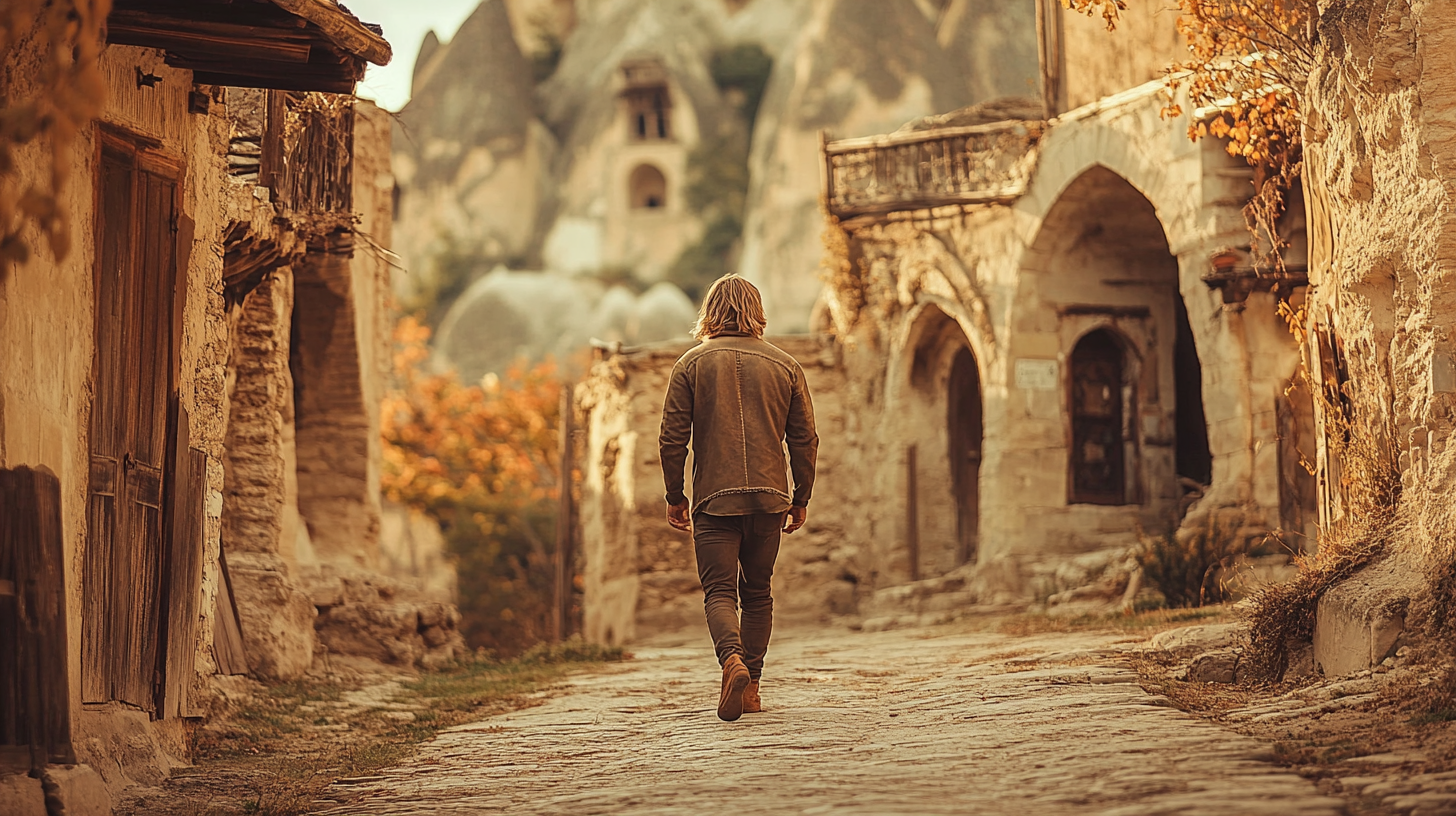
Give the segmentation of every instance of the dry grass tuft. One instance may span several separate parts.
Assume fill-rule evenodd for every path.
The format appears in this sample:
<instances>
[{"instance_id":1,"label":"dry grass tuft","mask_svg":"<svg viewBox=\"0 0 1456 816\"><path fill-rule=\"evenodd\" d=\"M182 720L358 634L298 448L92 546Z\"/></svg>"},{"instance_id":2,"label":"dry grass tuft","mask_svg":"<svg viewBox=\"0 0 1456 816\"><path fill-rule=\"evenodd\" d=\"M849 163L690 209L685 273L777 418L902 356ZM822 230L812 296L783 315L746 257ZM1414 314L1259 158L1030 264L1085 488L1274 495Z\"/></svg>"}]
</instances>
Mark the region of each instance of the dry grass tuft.
<instances>
[{"instance_id":1,"label":"dry grass tuft","mask_svg":"<svg viewBox=\"0 0 1456 816\"><path fill-rule=\"evenodd\" d=\"M1200 524L1154 536L1141 534L1137 560L1149 585L1161 592L1169 608L1189 608L1224 602L1229 596L1225 580L1238 559L1250 550L1249 540L1241 534L1248 520L1242 511L1232 510L1208 513Z\"/></svg>"},{"instance_id":2,"label":"dry grass tuft","mask_svg":"<svg viewBox=\"0 0 1456 816\"><path fill-rule=\"evenodd\" d=\"M1255 595L1247 619L1250 626L1250 645L1243 658L1255 675L1276 682L1284 676L1291 644L1308 643L1312 638L1317 604L1326 591L1355 574L1382 553L1393 536L1395 528L1392 511L1380 515L1345 521L1321 535L1318 553L1312 557L1297 556L1298 575L1288 583L1268 585Z\"/></svg>"}]
</instances>

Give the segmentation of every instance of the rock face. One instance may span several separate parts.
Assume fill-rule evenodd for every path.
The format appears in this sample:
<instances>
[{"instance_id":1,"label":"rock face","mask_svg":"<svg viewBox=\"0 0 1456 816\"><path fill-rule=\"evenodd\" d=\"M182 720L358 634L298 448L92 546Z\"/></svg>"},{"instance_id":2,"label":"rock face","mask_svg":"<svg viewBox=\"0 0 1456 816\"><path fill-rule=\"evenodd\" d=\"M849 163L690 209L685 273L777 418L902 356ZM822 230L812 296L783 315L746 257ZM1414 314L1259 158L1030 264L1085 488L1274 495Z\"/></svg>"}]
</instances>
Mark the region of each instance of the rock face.
<instances>
[{"instance_id":1,"label":"rock face","mask_svg":"<svg viewBox=\"0 0 1456 816\"><path fill-rule=\"evenodd\" d=\"M819 288L820 239L818 133L825 129L840 137L888 132L916 118L1006 96L1040 98L1034 1L955 0L939 13L928 4L874 0L623 0L579 1L568 11L561 2L486 0L448 44L431 35L420 51L412 100L401 113L396 149L401 236L396 245L409 273L397 277L397 290L406 297L446 298L498 264L588 276L625 270L643 282L659 282L711 224L686 201L689 185L699 170L695 148L750 138L738 100L714 81L713 60L734 46L755 45L775 61L770 83L754 118L748 199L736 266L763 287L775 331L799 332L806 328ZM575 22L553 74L533 89L532 69L519 44L531 39L521 26L541 14ZM651 82L663 89L668 123L660 135L637 130L631 94L642 87L631 66L650 65ZM640 207L637 181L644 173L660 180L662 194L651 207Z\"/></svg>"},{"instance_id":2,"label":"rock face","mask_svg":"<svg viewBox=\"0 0 1456 816\"><path fill-rule=\"evenodd\" d=\"M796 42L778 59L755 129L750 168L752 181L740 272L762 287L772 332L800 332L809 328L810 313L820 291L821 235L819 133L826 130L836 139L891 132L912 119L955 109L1012 89L1017 96L1036 96L1036 55L1035 27L1020 27L1027 3L1012 4L1004 20L986 9L958 4L945 49L937 38L937 26L911 3L888 3L877 0L817 0ZM962 49L983 37L995 37L989 19L1020 35L997 41L1017 53L991 74L973 74ZM990 59L993 55L977 50L975 59ZM1031 73L1026 72L1029 42Z\"/></svg>"},{"instance_id":3,"label":"rock face","mask_svg":"<svg viewBox=\"0 0 1456 816\"><path fill-rule=\"evenodd\" d=\"M1310 347L1322 349L1321 378L1339 378L1350 401L1353 433L1335 422L1319 429L1329 441L1351 438L1375 443L1327 449L1316 463L1320 473L1322 528L1358 530L1365 541L1385 541L1388 553L1321 600L1315 632L1315 659L1328 674L1367 668L1383 659L1404 625L1402 606L1446 608L1447 598L1430 599L1428 586L1444 586L1455 551L1451 534L1451 493L1456 484L1456 445L1450 444L1456 398L1456 336L1450 323L1456 299L1456 5L1418 0L1377 0L1365 3L1322 3L1316 60L1308 88L1304 181L1310 228ZM1339 477L1366 467L1395 471L1386 481ZM1413 614L1412 636L1420 635L1421 617Z\"/></svg>"},{"instance_id":4,"label":"rock face","mask_svg":"<svg viewBox=\"0 0 1456 816\"><path fill-rule=\"evenodd\" d=\"M532 70L513 37L509 15L504 0L484 0L449 43L440 46L432 32L415 65L411 102L399 113L394 141L394 170L401 190L395 250L408 261L409 276L398 281L414 292L436 283L451 258L474 257L501 259L528 257L535 247L543 208L551 206L551 167L555 157L555 139L537 119Z\"/></svg>"},{"instance_id":5,"label":"rock face","mask_svg":"<svg viewBox=\"0 0 1456 816\"><path fill-rule=\"evenodd\" d=\"M639 296L621 286L607 287L592 279L571 277L554 273L513 272L500 268L477 281L453 305L442 322L436 342L436 366L455 369L466 382L474 382L489 372L501 373L518 360L536 361L550 355L563 364L574 365L578 353L593 340L633 345L686 337L697 313L682 291L668 283L658 283Z\"/></svg>"}]
</instances>

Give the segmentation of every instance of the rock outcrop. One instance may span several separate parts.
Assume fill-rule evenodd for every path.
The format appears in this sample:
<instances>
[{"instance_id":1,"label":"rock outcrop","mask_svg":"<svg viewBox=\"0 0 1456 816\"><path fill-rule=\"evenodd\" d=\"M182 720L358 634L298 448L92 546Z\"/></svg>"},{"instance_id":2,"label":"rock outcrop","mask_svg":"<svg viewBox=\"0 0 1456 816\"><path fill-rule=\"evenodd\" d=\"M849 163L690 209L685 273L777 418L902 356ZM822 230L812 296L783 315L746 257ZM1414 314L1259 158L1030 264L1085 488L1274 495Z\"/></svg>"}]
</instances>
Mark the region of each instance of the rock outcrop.
<instances>
[{"instance_id":1,"label":"rock outcrop","mask_svg":"<svg viewBox=\"0 0 1456 816\"><path fill-rule=\"evenodd\" d=\"M840 139L894 131L907 121L983 100L974 95L960 56L940 46L935 24L913 4L858 0L817 0L797 41L778 59L756 123L750 165L751 184L740 272L761 285L772 332L800 332L808 329L810 313L820 291L821 232L819 139L822 131Z\"/></svg>"},{"instance_id":2,"label":"rock outcrop","mask_svg":"<svg viewBox=\"0 0 1456 816\"><path fill-rule=\"evenodd\" d=\"M592 340L631 345L687 337L696 314L693 305L680 290L668 283L658 283L639 296L621 286L609 287L593 279L538 272L511 272L501 267L477 281L457 299L441 323L436 343L436 367L456 370L465 382L474 382L488 373L502 373L517 360L536 361L549 356L564 365L575 365L577 356Z\"/></svg>"},{"instance_id":3,"label":"rock outcrop","mask_svg":"<svg viewBox=\"0 0 1456 816\"><path fill-rule=\"evenodd\" d=\"M485 0L446 45L430 34L415 65L411 102L399 113L394 140L394 172L401 190L394 249L408 262L409 275L396 279L397 292L418 293L438 285L452 260L462 258L512 259L528 257L536 246L543 211L551 207L556 140L537 118L533 69L516 44L504 0Z\"/></svg>"}]
</instances>

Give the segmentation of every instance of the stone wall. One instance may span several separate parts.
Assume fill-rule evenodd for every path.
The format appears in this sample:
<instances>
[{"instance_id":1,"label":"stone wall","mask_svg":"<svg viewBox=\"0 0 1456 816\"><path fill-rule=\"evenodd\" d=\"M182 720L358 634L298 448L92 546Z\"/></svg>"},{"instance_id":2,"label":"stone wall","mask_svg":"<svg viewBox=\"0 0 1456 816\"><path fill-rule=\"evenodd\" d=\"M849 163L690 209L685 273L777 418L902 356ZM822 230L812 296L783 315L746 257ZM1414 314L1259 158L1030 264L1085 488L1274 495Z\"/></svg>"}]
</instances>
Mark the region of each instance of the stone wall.
<instances>
[{"instance_id":1,"label":"stone wall","mask_svg":"<svg viewBox=\"0 0 1456 816\"><path fill-rule=\"evenodd\" d=\"M311 670L317 654L351 655L408 665L438 665L463 650L453 598L453 574L437 553L401 571L399 541L381 542L380 467L382 458L379 415L392 314L388 306L394 180L390 172L390 118L372 105L359 101L354 110L352 167L354 227L319 232L307 218L253 218L251 229L297 251L294 262L271 273L234 308L227 497L223 535L251 673L270 679L295 679ZM439 545L419 533L421 547Z\"/></svg>"},{"instance_id":2,"label":"stone wall","mask_svg":"<svg viewBox=\"0 0 1456 816\"><path fill-rule=\"evenodd\" d=\"M1450 599L1431 593L1430 581L1452 564L1450 492L1456 483L1456 446L1449 445L1456 394L1456 337L1450 317L1456 307L1451 271L1456 268L1456 67L1456 7L1433 0L1376 0L1320 2L1318 59L1308 87L1305 179L1310 222L1310 353L1320 380L1344 379L1332 362L1337 354L1344 365L1356 433L1378 442L1376 450L1351 452L1365 461L1342 460L1327 448L1320 460L1325 523L1337 531L1345 524L1379 522L1393 502L1395 520L1386 557L1320 601L1315 640L1317 662L1330 674L1367 668L1396 647L1408 605L1414 614L1449 608ZM1398 473L1399 489L1387 492L1357 475L1374 467Z\"/></svg>"}]
</instances>

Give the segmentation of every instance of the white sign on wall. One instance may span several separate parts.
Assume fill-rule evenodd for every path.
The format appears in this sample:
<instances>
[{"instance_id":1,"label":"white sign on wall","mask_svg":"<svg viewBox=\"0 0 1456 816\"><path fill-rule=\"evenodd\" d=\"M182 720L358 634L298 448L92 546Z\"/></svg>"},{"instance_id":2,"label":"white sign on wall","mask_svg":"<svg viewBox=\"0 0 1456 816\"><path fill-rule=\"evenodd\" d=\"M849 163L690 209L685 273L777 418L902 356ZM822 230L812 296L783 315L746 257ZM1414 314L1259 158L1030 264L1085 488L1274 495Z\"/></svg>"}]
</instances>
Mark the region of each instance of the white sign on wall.
<instances>
[{"instance_id":1,"label":"white sign on wall","mask_svg":"<svg viewBox=\"0 0 1456 816\"><path fill-rule=\"evenodd\" d=\"M1055 390L1058 386L1058 361L1050 359L1035 359L1023 358L1015 360L1015 383L1018 388L1032 390Z\"/></svg>"}]
</instances>

